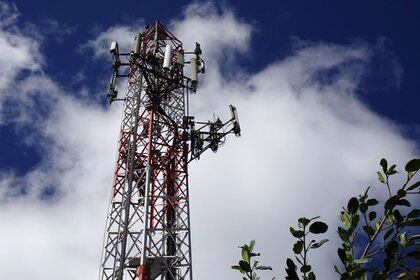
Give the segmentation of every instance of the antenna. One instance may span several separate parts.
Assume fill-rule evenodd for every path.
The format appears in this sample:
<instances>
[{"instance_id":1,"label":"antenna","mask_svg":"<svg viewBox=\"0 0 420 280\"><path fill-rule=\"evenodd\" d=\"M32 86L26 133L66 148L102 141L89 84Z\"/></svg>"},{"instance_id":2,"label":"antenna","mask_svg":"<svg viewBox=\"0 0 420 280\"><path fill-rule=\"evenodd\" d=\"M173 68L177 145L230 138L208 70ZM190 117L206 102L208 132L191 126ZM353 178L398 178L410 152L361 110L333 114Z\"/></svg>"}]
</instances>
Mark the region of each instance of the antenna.
<instances>
[{"instance_id":1,"label":"antenna","mask_svg":"<svg viewBox=\"0 0 420 280\"><path fill-rule=\"evenodd\" d=\"M165 70L169 70L170 65L171 63L172 47L173 46L169 45L170 44L166 45L164 57L163 68Z\"/></svg>"},{"instance_id":2,"label":"antenna","mask_svg":"<svg viewBox=\"0 0 420 280\"><path fill-rule=\"evenodd\" d=\"M232 130L237 137L241 136L241 131L238 114L236 109L237 108L232 105L229 105L229 106L231 113L231 120L233 124L233 128Z\"/></svg>"},{"instance_id":3,"label":"antenna","mask_svg":"<svg viewBox=\"0 0 420 280\"><path fill-rule=\"evenodd\" d=\"M190 59L191 71L191 81L194 87L196 86L198 79L198 72L197 59L194 57Z\"/></svg>"},{"instance_id":4,"label":"antenna","mask_svg":"<svg viewBox=\"0 0 420 280\"><path fill-rule=\"evenodd\" d=\"M118 55L118 45L117 41L115 41L111 42L111 43L109 51L112 55Z\"/></svg>"},{"instance_id":5,"label":"antenna","mask_svg":"<svg viewBox=\"0 0 420 280\"><path fill-rule=\"evenodd\" d=\"M138 55L140 53L141 47L142 33L137 33L137 34L135 38L133 49L133 53L136 55Z\"/></svg>"}]
</instances>

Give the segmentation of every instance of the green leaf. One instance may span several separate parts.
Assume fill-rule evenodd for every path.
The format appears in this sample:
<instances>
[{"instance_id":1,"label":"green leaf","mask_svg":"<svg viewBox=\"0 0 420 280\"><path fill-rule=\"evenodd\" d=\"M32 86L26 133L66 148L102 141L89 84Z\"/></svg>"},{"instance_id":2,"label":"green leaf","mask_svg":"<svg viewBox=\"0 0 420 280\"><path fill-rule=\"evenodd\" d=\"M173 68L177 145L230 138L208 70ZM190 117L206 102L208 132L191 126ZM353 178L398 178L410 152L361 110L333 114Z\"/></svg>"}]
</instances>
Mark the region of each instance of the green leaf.
<instances>
[{"instance_id":1,"label":"green leaf","mask_svg":"<svg viewBox=\"0 0 420 280\"><path fill-rule=\"evenodd\" d=\"M384 241L388 238L390 237L394 230L395 229L391 228L385 233L384 237Z\"/></svg>"},{"instance_id":2,"label":"green leaf","mask_svg":"<svg viewBox=\"0 0 420 280\"><path fill-rule=\"evenodd\" d=\"M351 276L354 276L354 279L361 280L360 277L362 277L362 276L366 271L366 269L364 268L359 268L361 269L357 269L352 273L353 275Z\"/></svg>"},{"instance_id":3,"label":"green leaf","mask_svg":"<svg viewBox=\"0 0 420 280\"><path fill-rule=\"evenodd\" d=\"M293 252L296 254L300 254L303 248L304 243L302 242L304 241L300 241L300 240L296 242L293 246Z\"/></svg>"},{"instance_id":4,"label":"green leaf","mask_svg":"<svg viewBox=\"0 0 420 280\"><path fill-rule=\"evenodd\" d=\"M408 213L407 216L409 218L416 218L420 216L420 209L414 209Z\"/></svg>"},{"instance_id":5,"label":"green leaf","mask_svg":"<svg viewBox=\"0 0 420 280\"><path fill-rule=\"evenodd\" d=\"M359 206L359 202L357 198L356 197L352 197L349 201L347 207L348 212L352 214L355 214L357 211Z\"/></svg>"},{"instance_id":6,"label":"green leaf","mask_svg":"<svg viewBox=\"0 0 420 280\"><path fill-rule=\"evenodd\" d=\"M338 227L338 233L340 237L343 241L347 243L348 241L349 243L349 238L351 234L350 232L341 227Z\"/></svg>"},{"instance_id":7,"label":"green leaf","mask_svg":"<svg viewBox=\"0 0 420 280\"><path fill-rule=\"evenodd\" d=\"M258 266L254 269L259 270L272 270L272 267L270 266Z\"/></svg>"},{"instance_id":8,"label":"green leaf","mask_svg":"<svg viewBox=\"0 0 420 280\"><path fill-rule=\"evenodd\" d=\"M364 196L360 196L360 201L363 202L365 201L368 196L368 192L370 188L370 185L366 190L364 194L362 195Z\"/></svg>"},{"instance_id":9,"label":"green leaf","mask_svg":"<svg viewBox=\"0 0 420 280\"><path fill-rule=\"evenodd\" d=\"M399 199L397 202L398 206L399 205L410 207L411 205L411 204L408 200L404 199Z\"/></svg>"},{"instance_id":10,"label":"green leaf","mask_svg":"<svg viewBox=\"0 0 420 280\"><path fill-rule=\"evenodd\" d=\"M306 273L310 271L311 270L311 266L309 265L303 265L300 269L300 270L302 273Z\"/></svg>"},{"instance_id":11,"label":"green leaf","mask_svg":"<svg viewBox=\"0 0 420 280\"><path fill-rule=\"evenodd\" d=\"M237 265L235 265L230 267L233 269L240 270L240 267Z\"/></svg>"},{"instance_id":12,"label":"green leaf","mask_svg":"<svg viewBox=\"0 0 420 280\"><path fill-rule=\"evenodd\" d=\"M356 259L355 258L354 263L359 264L363 264L371 261L372 259L373 258L363 257L365 258Z\"/></svg>"},{"instance_id":13,"label":"green leaf","mask_svg":"<svg viewBox=\"0 0 420 280\"><path fill-rule=\"evenodd\" d=\"M304 232L301 230L297 230L292 227L289 228L291 229L289 229L292 235L296 238L300 238L304 236Z\"/></svg>"},{"instance_id":14,"label":"green leaf","mask_svg":"<svg viewBox=\"0 0 420 280\"><path fill-rule=\"evenodd\" d=\"M420 186L420 181L417 182L408 188L406 189L409 191L413 190L418 187Z\"/></svg>"},{"instance_id":15,"label":"green leaf","mask_svg":"<svg viewBox=\"0 0 420 280\"><path fill-rule=\"evenodd\" d=\"M255 244L255 240L252 240L249 245L248 248L249 246L249 251L252 252L254 248Z\"/></svg>"},{"instance_id":16,"label":"green leaf","mask_svg":"<svg viewBox=\"0 0 420 280\"><path fill-rule=\"evenodd\" d=\"M407 177L410 181L413 176L414 176L415 172L407 172Z\"/></svg>"},{"instance_id":17,"label":"green leaf","mask_svg":"<svg viewBox=\"0 0 420 280\"><path fill-rule=\"evenodd\" d=\"M420 169L420 159L413 159L411 160L406 164L405 169L407 172L415 172Z\"/></svg>"},{"instance_id":18,"label":"green leaf","mask_svg":"<svg viewBox=\"0 0 420 280\"><path fill-rule=\"evenodd\" d=\"M310 248L314 248L315 249L320 247L325 243L329 241L328 239L324 239L320 241L312 244Z\"/></svg>"},{"instance_id":19,"label":"green leaf","mask_svg":"<svg viewBox=\"0 0 420 280\"><path fill-rule=\"evenodd\" d=\"M399 173L395 170L391 171L389 171L386 173L388 176L393 175L397 173Z\"/></svg>"},{"instance_id":20,"label":"green leaf","mask_svg":"<svg viewBox=\"0 0 420 280\"><path fill-rule=\"evenodd\" d=\"M315 221L317 222L312 223L309 228L309 231L314 234L318 234L325 233L328 229L328 225L320 221Z\"/></svg>"},{"instance_id":21,"label":"green leaf","mask_svg":"<svg viewBox=\"0 0 420 280\"><path fill-rule=\"evenodd\" d=\"M245 271L241 269L242 268L238 265L233 265L235 266L231 266L231 269L240 271L242 274L246 272Z\"/></svg>"},{"instance_id":22,"label":"green leaf","mask_svg":"<svg viewBox=\"0 0 420 280\"><path fill-rule=\"evenodd\" d=\"M393 214L397 222L397 223L401 223L404 218L401 214L399 210L397 209L393 211Z\"/></svg>"},{"instance_id":23,"label":"green leaf","mask_svg":"<svg viewBox=\"0 0 420 280\"><path fill-rule=\"evenodd\" d=\"M308 275L308 280L316 280L316 278L315 274L311 271Z\"/></svg>"},{"instance_id":24,"label":"green leaf","mask_svg":"<svg viewBox=\"0 0 420 280\"><path fill-rule=\"evenodd\" d=\"M362 213L366 213L367 209L368 209L368 205L365 203L361 203L359 207L360 212Z\"/></svg>"},{"instance_id":25,"label":"green leaf","mask_svg":"<svg viewBox=\"0 0 420 280\"><path fill-rule=\"evenodd\" d=\"M398 250L398 242L394 240L392 240L387 244L385 248L385 252L387 256L389 259L393 259Z\"/></svg>"},{"instance_id":26,"label":"green leaf","mask_svg":"<svg viewBox=\"0 0 420 280\"><path fill-rule=\"evenodd\" d=\"M250 260L250 252L248 246L243 246L242 249L241 253L242 257L243 260L247 262L251 261Z\"/></svg>"},{"instance_id":27,"label":"green leaf","mask_svg":"<svg viewBox=\"0 0 420 280\"><path fill-rule=\"evenodd\" d=\"M359 222L360 216L358 215L354 215L351 222L351 226L352 228L356 228Z\"/></svg>"},{"instance_id":28,"label":"green leaf","mask_svg":"<svg viewBox=\"0 0 420 280\"><path fill-rule=\"evenodd\" d=\"M343 264L346 264L347 262L347 255L345 250L341 248L339 248L337 252L339 256L339 257Z\"/></svg>"},{"instance_id":29,"label":"green leaf","mask_svg":"<svg viewBox=\"0 0 420 280\"><path fill-rule=\"evenodd\" d=\"M389 223L395 223L396 221L396 219L392 212L390 212L386 217L386 221Z\"/></svg>"},{"instance_id":30,"label":"green leaf","mask_svg":"<svg viewBox=\"0 0 420 280\"><path fill-rule=\"evenodd\" d=\"M304 217L298 219L300 229L301 228L302 228L307 225L309 224L310 220Z\"/></svg>"},{"instance_id":31,"label":"green leaf","mask_svg":"<svg viewBox=\"0 0 420 280\"><path fill-rule=\"evenodd\" d=\"M374 211L373 211L369 213L369 220L372 221L377 217L377 213Z\"/></svg>"},{"instance_id":32,"label":"green leaf","mask_svg":"<svg viewBox=\"0 0 420 280\"><path fill-rule=\"evenodd\" d=\"M300 280L295 271L291 271L287 269L286 270L288 276L284 278L287 280Z\"/></svg>"},{"instance_id":33,"label":"green leaf","mask_svg":"<svg viewBox=\"0 0 420 280\"><path fill-rule=\"evenodd\" d=\"M392 175L398 172L395 170L396 166L394 163L388 170L387 173L388 175Z\"/></svg>"},{"instance_id":34,"label":"green leaf","mask_svg":"<svg viewBox=\"0 0 420 280\"><path fill-rule=\"evenodd\" d=\"M406 191L402 189L400 189L397 191L397 195L400 197L405 197L406 195Z\"/></svg>"},{"instance_id":35,"label":"green leaf","mask_svg":"<svg viewBox=\"0 0 420 280\"><path fill-rule=\"evenodd\" d=\"M363 225L363 229L369 236L373 236L375 234L375 230L371 227L367 225L365 225L364 227Z\"/></svg>"},{"instance_id":36,"label":"green leaf","mask_svg":"<svg viewBox=\"0 0 420 280\"><path fill-rule=\"evenodd\" d=\"M341 212L340 218L343 223L346 227L350 227L351 224L350 221L348 214L344 212Z\"/></svg>"},{"instance_id":37,"label":"green leaf","mask_svg":"<svg viewBox=\"0 0 420 280\"><path fill-rule=\"evenodd\" d=\"M287 258L286 263L288 268L292 270L296 270L296 266L294 262L289 258Z\"/></svg>"},{"instance_id":38,"label":"green leaf","mask_svg":"<svg viewBox=\"0 0 420 280\"><path fill-rule=\"evenodd\" d=\"M388 167L387 160L384 158L383 157L380 161L380 166L381 164L384 173L387 173L388 169Z\"/></svg>"},{"instance_id":39,"label":"green leaf","mask_svg":"<svg viewBox=\"0 0 420 280\"><path fill-rule=\"evenodd\" d=\"M246 272L250 272L251 268L249 263L243 260L241 260L240 262L239 260L239 265L242 270Z\"/></svg>"},{"instance_id":40,"label":"green leaf","mask_svg":"<svg viewBox=\"0 0 420 280\"><path fill-rule=\"evenodd\" d=\"M377 173L378 177L378 179L381 183L385 183L386 182L381 172L378 171Z\"/></svg>"},{"instance_id":41,"label":"green leaf","mask_svg":"<svg viewBox=\"0 0 420 280\"><path fill-rule=\"evenodd\" d=\"M367 200L366 204L369 206L373 206L378 204L379 203L378 200L374 199L370 199L368 200Z\"/></svg>"},{"instance_id":42,"label":"green leaf","mask_svg":"<svg viewBox=\"0 0 420 280\"><path fill-rule=\"evenodd\" d=\"M384 205L385 210L389 210L395 207L395 206L398 202L399 201L399 197L397 196L393 196L391 197L386 201L385 206Z\"/></svg>"},{"instance_id":43,"label":"green leaf","mask_svg":"<svg viewBox=\"0 0 420 280\"><path fill-rule=\"evenodd\" d=\"M420 219L414 219L406 221L401 224L401 227L407 226L412 227L416 227L420 226Z\"/></svg>"}]
</instances>

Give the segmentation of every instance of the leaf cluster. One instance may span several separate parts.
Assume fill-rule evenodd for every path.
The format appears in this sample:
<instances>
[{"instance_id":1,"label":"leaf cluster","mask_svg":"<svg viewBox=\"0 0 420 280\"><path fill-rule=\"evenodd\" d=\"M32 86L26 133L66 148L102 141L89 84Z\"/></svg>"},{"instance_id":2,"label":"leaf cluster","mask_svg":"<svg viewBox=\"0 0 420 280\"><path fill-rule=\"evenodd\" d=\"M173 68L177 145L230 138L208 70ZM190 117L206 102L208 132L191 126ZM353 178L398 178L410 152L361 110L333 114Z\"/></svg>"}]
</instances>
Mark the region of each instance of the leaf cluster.
<instances>
[{"instance_id":1,"label":"leaf cluster","mask_svg":"<svg viewBox=\"0 0 420 280\"><path fill-rule=\"evenodd\" d=\"M388 199L383 203L381 211L378 199L369 197L369 186L364 194L351 198L341 213L340 218L343 226L338 227L338 235L342 241L342 245L337 252L344 270L334 266L335 271L340 274L341 279L371 279L375 280L394 279L410 279L408 275L412 275L412 270L407 263L414 260L418 262L420 253L419 246L420 235L412 233L412 228L420 226L420 209L406 210L411 206L410 195L419 194L420 182L410 184L411 180L420 168L420 159L413 159L406 164L405 169L407 173L405 182L394 194L388 178L397 173L395 164L389 167L386 159L381 159L380 164L383 170L377 172L379 182L385 186L388 192ZM356 245L364 242L363 251L356 251Z\"/></svg>"},{"instance_id":2,"label":"leaf cluster","mask_svg":"<svg viewBox=\"0 0 420 280\"><path fill-rule=\"evenodd\" d=\"M255 280L260 279L255 270L272 270L271 266L266 266L260 265L258 260L252 259L260 255L260 253L255 253L254 250L255 240L252 240L249 244L245 244L239 247L241 250L241 255L242 259L235 265L231 266L232 269L240 272L243 276L243 280Z\"/></svg>"},{"instance_id":3,"label":"leaf cluster","mask_svg":"<svg viewBox=\"0 0 420 280\"><path fill-rule=\"evenodd\" d=\"M297 239L293 246L293 250L297 264L293 260L289 258L286 261L286 274L287 272L286 280L296 280L300 279L298 275L299 271L303 280L315 280L316 278L311 266L308 262L308 252L311 250L316 249L320 247L328 241L328 239L322 239L318 241L312 239L309 243L308 241L311 234L315 234L316 235L325 233L328 229L328 225L321 221L317 221L319 218L319 216L311 219L305 218L305 217L298 219L298 230L290 226L290 234Z\"/></svg>"},{"instance_id":4,"label":"leaf cluster","mask_svg":"<svg viewBox=\"0 0 420 280\"><path fill-rule=\"evenodd\" d=\"M378 180L386 189L388 196L385 201L380 201L369 194L370 187L362 194L357 197L351 197L340 214L342 225L338 227L337 231L342 243L337 252L341 262L340 266L334 266L334 270L340 275L341 280L353 279L364 280L379 280L392 279L407 280L420 279L420 235L418 231L420 224L420 209L412 209L412 196L420 194L420 181L412 182L420 168L420 159L413 159L405 165L406 178L402 186L396 188L391 186L389 178L398 173L395 164L388 166L387 160L381 158L380 163L382 170L377 172ZM286 280L315 280L316 277L308 260L308 251L321 247L328 239L314 240L311 236L325 233L328 229L328 225L320 221L318 217L310 219L304 217L299 219L297 228L290 227L290 232L296 240L293 246L296 262L289 258L286 261ZM231 268L238 271L243 275L242 280L255 280L260 279L255 270L271 270L271 266L261 266L257 260L251 259L261 255L254 252L255 240L240 247L242 259Z\"/></svg>"}]
</instances>

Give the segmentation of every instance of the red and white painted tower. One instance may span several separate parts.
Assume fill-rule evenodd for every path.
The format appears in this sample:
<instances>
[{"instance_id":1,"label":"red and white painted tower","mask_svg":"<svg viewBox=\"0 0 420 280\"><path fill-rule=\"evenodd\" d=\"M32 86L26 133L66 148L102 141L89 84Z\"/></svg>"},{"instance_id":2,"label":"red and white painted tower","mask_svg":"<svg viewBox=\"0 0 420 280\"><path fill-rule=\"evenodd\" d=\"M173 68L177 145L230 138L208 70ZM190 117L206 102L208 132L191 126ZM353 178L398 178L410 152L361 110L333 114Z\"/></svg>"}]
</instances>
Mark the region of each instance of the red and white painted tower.
<instances>
[{"instance_id":1,"label":"red and white painted tower","mask_svg":"<svg viewBox=\"0 0 420 280\"><path fill-rule=\"evenodd\" d=\"M209 148L215 152L228 133L241 134L236 109L230 105L232 117L228 122L224 123L218 118L208 122L195 122L188 112L188 96L196 91L198 73L204 73L204 62L201 58L201 49L199 43L192 52L184 51L181 42L157 21L135 36L132 52L120 53L117 42L112 42L110 50L113 57L113 74L110 82L108 97L110 103L120 100L124 102L122 121L118 147L115 171L110 201L101 265L100 280L113 280L134 279L145 280L154 279L171 280L192 279L190 215L188 184L188 163ZM127 94L119 100L116 84L117 79L122 77L128 79ZM184 68L187 64L191 69L191 78L184 77Z\"/></svg>"}]
</instances>

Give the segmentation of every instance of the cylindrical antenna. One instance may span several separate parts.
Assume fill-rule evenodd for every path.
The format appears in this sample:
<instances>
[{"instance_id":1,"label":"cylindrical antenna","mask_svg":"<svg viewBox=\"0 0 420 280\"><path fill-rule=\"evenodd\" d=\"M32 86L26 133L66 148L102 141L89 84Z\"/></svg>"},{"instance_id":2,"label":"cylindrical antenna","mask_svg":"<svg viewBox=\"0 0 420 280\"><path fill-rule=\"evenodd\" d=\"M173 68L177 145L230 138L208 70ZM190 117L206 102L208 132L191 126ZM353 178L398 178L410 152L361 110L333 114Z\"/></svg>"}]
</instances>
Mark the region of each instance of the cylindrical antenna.
<instances>
[{"instance_id":1,"label":"cylindrical antenna","mask_svg":"<svg viewBox=\"0 0 420 280\"><path fill-rule=\"evenodd\" d=\"M184 55L181 50L177 55L177 64L182 65L180 66L184 66Z\"/></svg>"},{"instance_id":2,"label":"cylindrical antenna","mask_svg":"<svg viewBox=\"0 0 420 280\"><path fill-rule=\"evenodd\" d=\"M196 84L197 82L197 74L198 70L197 65L197 60L196 58L192 58L190 59L191 71L191 80L193 84Z\"/></svg>"},{"instance_id":3,"label":"cylindrical antenna","mask_svg":"<svg viewBox=\"0 0 420 280\"><path fill-rule=\"evenodd\" d=\"M168 70L170 70L169 69L171 62L172 50L172 46L168 44L166 47L164 56L163 69Z\"/></svg>"},{"instance_id":4,"label":"cylindrical antenna","mask_svg":"<svg viewBox=\"0 0 420 280\"><path fill-rule=\"evenodd\" d=\"M141 45L142 34L141 33L137 33L136 37L135 38L133 50L134 54L138 54L140 53Z\"/></svg>"}]
</instances>

